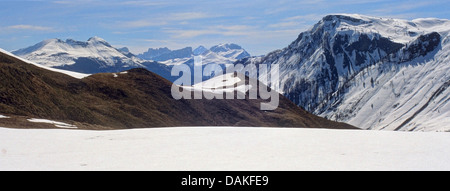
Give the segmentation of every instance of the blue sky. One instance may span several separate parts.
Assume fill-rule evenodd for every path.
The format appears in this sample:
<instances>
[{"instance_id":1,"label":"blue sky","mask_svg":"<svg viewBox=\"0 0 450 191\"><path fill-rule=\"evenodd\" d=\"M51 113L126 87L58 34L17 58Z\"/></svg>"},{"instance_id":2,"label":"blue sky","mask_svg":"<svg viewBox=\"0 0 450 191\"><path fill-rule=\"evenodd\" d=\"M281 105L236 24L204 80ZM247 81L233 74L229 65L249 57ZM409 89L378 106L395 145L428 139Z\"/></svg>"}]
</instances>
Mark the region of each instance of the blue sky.
<instances>
[{"instance_id":1,"label":"blue sky","mask_svg":"<svg viewBox=\"0 0 450 191\"><path fill-rule=\"evenodd\" d=\"M51 1L39 0L0 0L0 47L9 51L33 45L45 39L55 38L80 40L84 41L93 36L98 36L106 40L116 47L128 46L133 53L141 53L149 48L166 47L174 49L190 46L195 47L201 45L208 47L222 43L236 43L242 46L253 55L261 55L285 47L295 40L299 33L305 31L320 20L325 15L335 13L352 13L392 18L410 19L430 17L450 19L450 0L423 0L419 1L403 0L392 1L380 0L346 0L340 1L318 0L282 0L278 1L268 0L230 0L226 1L204 0L172 1L174 0L154 1L135 0L131 1L105 0L55 0Z\"/></svg>"}]
</instances>

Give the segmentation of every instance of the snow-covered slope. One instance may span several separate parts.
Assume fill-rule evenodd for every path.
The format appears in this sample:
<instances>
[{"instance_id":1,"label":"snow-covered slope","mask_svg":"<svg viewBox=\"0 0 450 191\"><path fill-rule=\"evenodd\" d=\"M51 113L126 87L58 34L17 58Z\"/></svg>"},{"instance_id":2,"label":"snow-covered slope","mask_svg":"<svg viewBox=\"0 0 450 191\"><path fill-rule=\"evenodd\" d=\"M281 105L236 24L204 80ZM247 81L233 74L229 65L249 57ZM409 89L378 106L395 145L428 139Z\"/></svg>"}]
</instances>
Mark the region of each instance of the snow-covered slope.
<instances>
[{"instance_id":1,"label":"snow-covered slope","mask_svg":"<svg viewBox=\"0 0 450 191\"><path fill-rule=\"evenodd\" d=\"M342 94L341 103L335 105L324 102L323 105L325 106L323 116L328 116L328 118L347 122L356 126L372 129L398 130L417 131L450 131L450 91L449 87L450 83L450 49L449 36L447 35L442 41L443 45L427 55L405 62L395 61L391 62L379 63L366 69L359 73L347 82L348 86L345 86L341 91L350 92ZM397 59L404 60L408 60L409 51L401 51L403 55L399 55ZM420 51L427 48L420 47ZM336 108L328 109L330 106Z\"/></svg>"},{"instance_id":2,"label":"snow-covered slope","mask_svg":"<svg viewBox=\"0 0 450 191\"><path fill-rule=\"evenodd\" d=\"M0 170L140 170L166 170L189 171L222 170L254 171L269 170L392 170L450 170L450 153L448 147L450 143L450 134L444 133L413 133L369 131L348 131L305 129L257 128L224 128L202 127L200 128L169 128L108 131L53 130L40 130L10 129L0 128Z\"/></svg>"},{"instance_id":3,"label":"snow-covered slope","mask_svg":"<svg viewBox=\"0 0 450 191\"><path fill-rule=\"evenodd\" d=\"M83 58L90 59L94 61L104 68L111 67L115 67L118 65L125 67L143 67L139 63L138 59L134 57L129 58L120 51L112 46L104 40L98 37L94 37L85 42L77 41L70 39L63 41L59 39L52 39L43 41L31 47L30 47L12 52L19 56L43 65L50 67L59 67L69 65L73 65L80 61L79 60Z\"/></svg>"},{"instance_id":4,"label":"snow-covered slope","mask_svg":"<svg viewBox=\"0 0 450 191\"><path fill-rule=\"evenodd\" d=\"M279 64L282 87L282 91L286 96L297 104L314 113L334 120L346 122L359 127L368 129L417 130L433 131L440 130L450 130L450 112L448 103L450 74L448 69L449 57L449 41L450 21L441 19L418 19L411 21L395 19L386 19L367 16L342 14L327 16L309 30L300 34L297 40L284 49L275 51L263 57L244 59L237 62L247 64Z\"/></svg>"},{"instance_id":5,"label":"snow-covered slope","mask_svg":"<svg viewBox=\"0 0 450 191\"><path fill-rule=\"evenodd\" d=\"M156 62L142 60L130 53L127 48L117 49L113 47L106 41L98 37L94 37L85 42L69 39L65 41L58 39L52 39L43 41L33 46L15 51L12 53L16 55L44 66L78 72L94 74L95 73L105 73L119 72L135 68L145 68L169 80L173 80L170 74L170 67Z\"/></svg>"},{"instance_id":6,"label":"snow-covered slope","mask_svg":"<svg viewBox=\"0 0 450 191\"><path fill-rule=\"evenodd\" d=\"M0 48L0 52L16 58L22 61L39 67L42 68L52 71L62 73L71 76L75 78L81 79L86 77L90 75L88 74L86 74L75 72L65 70L57 69L49 67L39 64L37 64L33 62L27 60L19 57L11 53Z\"/></svg>"},{"instance_id":7,"label":"snow-covered slope","mask_svg":"<svg viewBox=\"0 0 450 191\"><path fill-rule=\"evenodd\" d=\"M245 84L245 76L240 76L233 73L228 73L223 75L219 75L212 78L204 81L198 84L195 84L191 86L182 86L184 90L193 91L202 91L205 95L209 95L213 96L217 94L220 95L220 94L238 91L240 93L245 95L247 92L253 88L257 88L257 84Z\"/></svg>"}]
</instances>

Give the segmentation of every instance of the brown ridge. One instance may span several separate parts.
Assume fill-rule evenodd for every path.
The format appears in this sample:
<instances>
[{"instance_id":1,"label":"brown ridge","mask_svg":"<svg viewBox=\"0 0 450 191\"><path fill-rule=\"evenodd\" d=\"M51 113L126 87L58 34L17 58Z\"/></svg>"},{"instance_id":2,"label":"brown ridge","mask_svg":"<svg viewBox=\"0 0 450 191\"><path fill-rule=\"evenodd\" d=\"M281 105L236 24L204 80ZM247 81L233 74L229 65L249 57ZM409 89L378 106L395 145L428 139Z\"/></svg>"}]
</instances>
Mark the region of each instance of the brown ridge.
<instances>
[{"instance_id":1,"label":"brown ridge","mask_svg":"<svg viewBox=\"0 0 450 191\"><path fill-rule=\"evenodd\" d=\"M37 67L0 52L0 114L12 116L8 119L0 119L0 126L20 128L50 128L50 126L31 124L27 122L25 118L41 118L60 121L74 124L83 129L120 129L160 127L197 126L238 126L261 127L293 127L316 128L345 129L357 129L349 124L333 122L311 114L300 108L284 97L280 95L280 107L274 111L260 111L260 103L264 100L174 100L171 95L171 82L145 69L130 69L127 74L120 74L116 77L109 73L95 74L80 80L66 75Z\"/></svg>"}]
</instances>

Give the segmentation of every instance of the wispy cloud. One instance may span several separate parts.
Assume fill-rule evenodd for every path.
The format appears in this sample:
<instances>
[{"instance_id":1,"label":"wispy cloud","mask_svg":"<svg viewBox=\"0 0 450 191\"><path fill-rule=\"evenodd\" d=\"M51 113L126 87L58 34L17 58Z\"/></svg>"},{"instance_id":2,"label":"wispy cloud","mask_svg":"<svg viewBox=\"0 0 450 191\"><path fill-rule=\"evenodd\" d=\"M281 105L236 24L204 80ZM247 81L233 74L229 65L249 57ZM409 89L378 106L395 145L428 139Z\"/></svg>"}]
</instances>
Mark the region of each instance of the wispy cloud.
<instances>
[{"instance_id":1,"label":"wispy cloud","mask_svg":"<svg viewBox=\"0 0 450 191\"><path fill-rule=\"evenodd\" d=\"M290 17L285 18L282 20L287 21L313 21L315 22L319 20L323 17L323 15L317 14L309 14L305 15L301 15Z\"/></svg>"},{"instance_id":2,"label":"wispy cloud","mask_svg":"<svg viewBox=\"0 0 450 191\"><path fill-rule=\"evenodd\" d=\"M51 1L51 3L60 5L81 6L119 6L142 7L157 6L161 6L170 5L171 3L167 1L157 1L141 0L123 1L97 0L53 0L55 1Z\"/></svg>"},{"instance_id":3,"label":"wispy cloud","mask_svg":"<svg viewBox=\"0 0 450 191\"><path fill-rule=\"evenodd\" d=\"M149 42L154 42L163 43L167 43L171 41L166 40L151 39L139 39L140 41Z\"/></svg>"},{"instance_id":4,"label":"wispy cloud","mask_svg":"<svg viewBox=\"0 0 450 191\"><path fill-rule=\"evenodd\" d=\"M116 23L114 26L120 28L139 28L157 26L162 26L167 24L167 22L162 21L158 21L147 19L149 20L142 20L128 21Z\"/></svg>"},{"instance_id":5,"label":"wispy cloud","mask_svg":"<svg viewBox=\"0 0 450 191\"><path fill-rule=\"evenodd\" d=\"M413 19L423 17L423 12L412 11L414 10L423 9L427 9L427 5L428 6L436 4L436 1L424 1L422 2L411 3L409 2L398 2L388 3L387 5L382 8L375 9L368 12L368 14L375 16L385 17L388 18L409 19Z\"/></svg>"},{"instance_id":6,"label":"wispy cloud","mask_svg":"<svg viewBox=\"0 0 450 191\"><path fill-rule=\"evenodd\" d=\"M218 17L206 13L200 12L185 12L181 13L174 13L168 16L167 19L171 20L180 21L192 20L199 19L209 18Z\"/></svg>"},{"instance_id":7,"label":"wispy cloud","mask_svg":"<svg viewBox=\"0 0 450 191\"><path fill-rule=\"evenodd\" d=\"M233 36L245 36L250 35L250 31L254 31L252 30L256 27L252 26L244 25L232 25L228 26L224 25L216 25L218 26L214 26L206 27L202 29L189 30L179 29L173 29L165 31L172 34L172 38L192 38L204 35L212 35Z\"/></svg>"},{"instance_id":8,"label":"wispy cloud","mask_svg":"<svg viewBox=\"0 0 450 191\"><path fill-rule=\"evenodd\" d=\"M58 0L60 1L52 1L52 3L57 4L72 4L77 1L62 0Z\"/></svg>"},{"instance_id":9,"label":"wispy cloud","mask_svg":"<svg viewBox=\"0 0 450 191\"><path fill-rule=\"evenodd\" d=\"M90 4L103 2L99 0L75 0L77 1L69 0L55 0L57 1L53 1L51 2L55 4L66 5L85 5Z\"/></svg>"},{"instance_id":10,"label":"wispy cloud","mask_svg":"<svg viewBox=\"0 0 450 191\"><path fill-rule=\"evenodd\" d=\"M274 24L269 25L270 28L285 28L298 26L302 23L291 21L289 22L282 22Z\"/></svg>"},{"instance_id":11,"label":"wispy cloud","mask_svg":"<svg viewBox=\"0 0 450 191\"><path fill-rule=\"evenodd\" d=\"M139 6L156 6L167 5L170 4L166 1L160 1L154 2L156 1L140 0L136 0L134 1L128 1L120 2L121 5Z\"/></svg>"},{"instance_id":12,"label":"wispy cloud","mask_svg":"<svg viewBox=\"0 0 450 191\"><path fill-rule=\"evenodd\" d=\"M13 30L20 30L37 31L53 31L54 29L50 27L41 26L29 25L15 25L11 26L5 27L6 29Z\"/></svg>"},{"instance_id":13,"label":"wispy cloud","mask_svg":"<svg viewBox=\"0 0 450 191\"><path fill-rule=\"evenodd\" d=\"M301 15L289 17L281 19L279 23L270 24L269 27L272 28L296 28L303 27L306 25L311 23L312 22L317 22L321 18L324 16L317 14L309 14L307 15Z\"/></svg>"},{"instance_id":14,"label":"wispy cloud","mask_svg":"<svg viewBox=\"0 0 450 191\"><path fill-rule=\"evenodd\" d=\"M136 20L126 21L118 21L114 23L110 24L110 28L120 28L125 29L134 28L138 28L153 27L158 26L160 27L170 25L186 25L190 23L188 21L207 18L213 18L220 17L217 15L212 15L207 13L199 12L181 12L179 13L173 13L163 17L154 17L144 18Z\"/></svg>"},{"instance_id":15,"label":"wispy cloud","mask_svg":"<svg viewBox=\"0 0 450 191\"><path fill-rule=\"evenodd\" d=\"M204 35L206 35L220 34L223 33L219 31L214 29L210 29L194 30L178 30L174 29L176 30L169 30L166 32L171 33L172 33L172 38L192 38Z\"/></svg>"}]
</instances>

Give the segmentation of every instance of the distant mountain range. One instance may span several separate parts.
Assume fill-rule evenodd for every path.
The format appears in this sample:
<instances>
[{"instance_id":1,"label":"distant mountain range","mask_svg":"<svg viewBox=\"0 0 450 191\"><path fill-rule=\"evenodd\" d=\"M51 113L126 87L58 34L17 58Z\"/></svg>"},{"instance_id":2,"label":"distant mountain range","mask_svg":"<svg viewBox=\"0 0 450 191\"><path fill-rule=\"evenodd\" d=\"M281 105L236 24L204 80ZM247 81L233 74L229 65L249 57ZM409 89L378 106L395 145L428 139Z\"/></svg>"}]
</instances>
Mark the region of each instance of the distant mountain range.
<instances>
[{"instance_id":1,"label":"distant mountain range","mask_svg":"<svg viewBox=\"0 0 450 191\"><path fill-rule=\"evenodd\" d=\"M163 64L156 62L143 60L136 57L136 56L129 52L128 48L116 49L103 39L98 37L94 37L85 42L69 39L64 41L59 39L53 39L45 40L33 46L12 52L14 54L23 58L48 67L68 70L83 73L91 74L109 72L119 72L134 68L145 68L160 75L165 78L171 80L175 80L170 74L171 68Z\"/></svg>"},{"instance_id":2,"label":"distant mountain range","mask_svg":"<svg viewBox=\"0 0 450 191\"><path fill-rule=\"evenodd\" d=\"M176 50L171 50L167 48L162 48L154 49L150 48L148 51L138 55L139 58L146 60L163 61L167 61L179 59L186 59L186 58L190 59L194 56L198 56L202 55L204 56L208 55L213 54L217 57L221 57L226 58L225 60L229 59L231 61L235 61L239 59L246 58L251 56L247 51L240 46L235 44L222 44L211 47L209 50L203 46L199 46L198 48L194 49L191 47L187 47L182 49Z\"/></svg>"},{"instance_id":3,"label":"distant mountain range","mask_svg":"<svg viewBox=\"0 0 450 191\"><path fill-rule=\"evenodd\" d=\"M405 131L450 131L450 70L450 21L443 19L418 19L411 21L396 19L388 19L359 15L342 14L326 16L309 30L300 34L297 39L286 48L269 53L265 56L243 59L237 62L244 64L279 64L283 94L298 105L315 114L334 120L348 123L366 129L400 130Z\"/></svg>"},{"instance_id":4,"label":"distant mountain range","mask_svg":"<svg viewBox=\"0 0 450 191\"><path fill-rule=\"evenodd\" d=\"M193 68L194 56L202 56L204 64L219 64L222 68L229 64L266 64L271 66L277 63L280 67L281 93L297 105L312 113L334 121L345 122L364 129L414 131L450 131L450 92L449 88L450 82L450 36L450 21L446 19L416 19L411 21L398 19L391 19L351 14L327 15L308 30L300 34L296 40L283 49L274 51L264 56L252 57L241 47L235 44L221 44L208 49L202 46L195 49L189 47L178 50L171 50L167 48L151 49L137 56L131 54L127 48L116 49L98 37L92 38L85 42L70 40L62 41L56 39L44 41L34 46L14 52L14 54L46 66L85 73L116 72L133 68L145 68L173 82L175 78L170 76L170 71L173 65L185 64ZM209 80L208 76L202 80ZM249 76L255 78L259 76Z\"/></svg>"},{"instance_id":5,"label":"distant mountain range","mask_svg":"<svg viewBox=\"0 0 450 191\"><path fill-rule=\"evenodd\" d=\"M154 49L150 48L148 51L138 55L138 57L145 60L164 61L172 59L183 58L190 57L194 54L193 53L192 47L188 47L181 49L177 50L173 50L173 51L167 48L162 48Z\"/></svg>"},{"instance_id":6,"label":"distant mountain range","mask_svg":"<svg viewBox=\"0 0 450 191\"><path fill-rule=\"evenodd\" d=\"M179 50L171 50L167 48L150 49L146 52L137 56L131 53L127 47L119 48L114 48L106 41L99 37L94 37L86 41L77 41L70 39L64 41L59 39L52 39L43 41L33 46L12 52L14 54L26 59L45 66L61 69L90 74L110 72L119 72L134 68L145 68L171 81L175 81L178 77L172 77L170 72L173 65L183 64L187 64L193 68L194 56L202 56L204 65L211 64L217 64L221 65L232 64L239 59L251 56L241 46L234 44L223 44L214 46L210 49L201 46L193 50L190 46ZM209 76L203 79L209 79Z\"/></svg>"},{"instance_id":7,"label":"distant mountain range","mask_svg":"<svg viewBox=\"0 0 450 191\"><path fill-rule=\"evenodd\" d=\"M272 111L260 111L261 99L253 100L248 99L238 100L176 100L172 98L171 91L172 83L165 79L143 68L133 69L124 72L87 75L37 65L19 58L0 49L0 113L2 117L0 121L0 126L22 128L39 127L25 119L37 118L62 121L69 124L73 124L80 129L120 129L160 127L195 126L244 126L267 127L311 127L318 128L355 129L355 127L342 123L333 122L313 115L301 109L287 99L281 96L279 109ZM41 125L43 129L50 127Z\"/></svg>"},{"instance_id":8,"label":"distant mountain range","mask_svg":"<svg viewBox=\"0 0 450 191\"><path fill-rule=\"evenodd\" d=\"M184 64L190 67L191 71L194 71L194 57L198 56L202 58L203 70L205 72L213 73L212 76L203 76L202 79L207 80L215 76L221 74L216 74L212 71L206 71L206 66L210 64L216 64L215 70L219 67L224 71L228 65L232 65L240 59L248 58L252 56L244 49L240 46L235 44L221 44L212 47L208 49L203 46L200 46L194 50L190 47L185 48L178 50L171 50L167 48L149 49L146 53L138 55L140 58L154 60L166 65L169 66ZM194 78L194 73L190 73L192 74L192 81Z\"/></svg>"}]
</instances>

